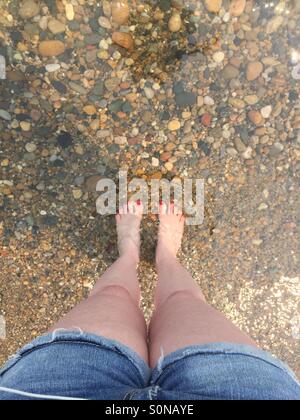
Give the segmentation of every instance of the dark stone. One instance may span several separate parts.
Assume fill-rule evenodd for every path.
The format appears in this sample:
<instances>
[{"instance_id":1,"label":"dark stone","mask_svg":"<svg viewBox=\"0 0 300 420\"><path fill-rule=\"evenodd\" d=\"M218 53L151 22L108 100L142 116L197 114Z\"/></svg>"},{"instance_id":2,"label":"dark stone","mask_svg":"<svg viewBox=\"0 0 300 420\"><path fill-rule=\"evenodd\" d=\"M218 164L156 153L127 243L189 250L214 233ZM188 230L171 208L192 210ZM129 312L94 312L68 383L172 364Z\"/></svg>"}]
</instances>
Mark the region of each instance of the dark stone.
<instances>
[{"instance_id":1,"label":"dark stone","mask_svg":"<svg viewBox=\"0 0 300 420\"><path fill-rule=\"evenodd\" d=\"M221 106L217 106L216 110L217 114L219 114L220 117L224 118L228 117L231 113L231 108L227 105L220 105Z\"/></svg>"},{"instance_id":2,"label":"dark stone","mask_svg":"<svg viewBox=\"0 0 300 420\"><path fill-rule=\"evenodd\" d=\"M85 44L88 45L98 45L102 39L102 36L96 33L95 34L87 35L84 40Z\"/></svg>"},{"instance_id":3,"label":"dark stone","mask_svg":"<svg viewBox=\"0 0 300 420\"><path fill-rule=\"evenodd\" d=\"M167 12L169 9L170 11L171 5L171 1L169 0L160 0L159 2L159 6L162 11Z\"/></svg>"},{"instance_id":4,"label":"dark stone","mask_svg":"<svg viewBox=\"0 0 300 420\"><path fill-rule=\"evenodd\" d=\"M64 95L67 94L67 90L68 91L65 85L61 82L53 80L52 83L51 81L53 87L60 93Z\"/></svg>"},{"instance_id":5,"label":"dark stone","mask_svg":"<svg viewBox=\"0 0 300 420\"><path fill-rule=\"evenodd\" d=\"M22 42L23 38L22 33L20 31L16 30L15 30L10 33L10 35L11 39L16 43Z\"/></svg>"},{"instance_id":6,"label":"dark stone","mask_svg":"<svg viewBox=\"0 0 300 420\"><path fill-rule=\"evenodd\" d=\"M131 104L127 101L123 103L122 107L122 111L127 114L130 114L132 112L132 108Z\"/></svg>"},{"instance_id":7,"label":"dark stone","mask_svg":"<svg viewBox=\"0 0 300 420\"><path fill-rule=\"evenodd\" d=\"M34 74L41 73L41 70L43 69L39 69L37 66L33 65L28 65L26 68L25 73L28 74Z\"/></svg>"},{"instance_id":8,"label":"dark stone","mask_svg":"<svg viewBox=\"0 0 300 420\"><path fill-rule=\"evenodd\" d=\"M108 106L108 108L111 113L115 113L119 112L122 108L123 104L124 103L122 99L118 99L114 101Z\"/></svg>"},{"instance_id":9,"label":"dark stone","mask_svg":"<svg viewBox=\"0 0 300 420\"><path fill-rule=\"evenodd\" d=\"M65 164L64 160L63 160L59 158L55 160L52 164L52 166L57 168L61 168L65 166Z\"/></svg>"},{"instance_id":10,"label":"dark stone","mask_svg":"<svg viewBox=\"0 0 300 420\"><path fill-rule=\"evenodd\" d=\"M51 15L54 16L56 16L58 11L57 10L57 6L55 1L51 0L44 0L44 1L48 7L49 10Z\"/></svg>"},{"instance_id":11,"label":"dark stone","mask_svg":"<svg viewBox=\"0 0 300 420\"><path fill-rule=\"evenodd\" d=\"M118 145L114 144L108 147L108 153L112 154L119 153L120 149Z\"/></svg>"},{"instance_id":12,"label":"dark stone","mask_svg":"<svg viewBox=\"0 0 300 420\"><path fill-rule=\"evenodd\" d=\"M163 121L167 121L170 120L171 117L169 112L167 110L163 111L160 115L160 119Z\"/></svg>"},{"instance_id":13,"label":"dark stone","mask_svg":"<svg viewBox=\"0 0 300 420\"><path fill-rule=\"evenodd\" d=\"M175 97L175 99L177 107L183 108L186 107L195 105L197 101L197 95L191 92L182 92L184 93L177 94Z\"/></svg>"},{"instance_id":14,"label":"dark stone","mask_svg":"<svg viewBox=\"0 0 300 420\"><path fill-rule=\"evenodd\" d=\"M104 83L103 81L99 81L99 83L98 81L91 92L91 94L97 96L101 96L103 95L105 90Z\"/></svg>"},{"instance_id":15,"label":"dark stone","mask_svg":"<svg viewBox=\"0 0 300 420\"><path fill-rule=\"evenodd\" d=\"M36 130L36 135L40 137L47 137L51 134L53 133L53 129L52 127L42 126L43 127L38 127Z\"/></svg>"},{"instance_id":16,"label":"dark stone","mask_svg":"<svg viewBox=\"0 0 300 420\"><path fill-rule=\"evenodd\" d=\"M24 121L31 121L31 119L30 115L26 114L18 114L14 117L19 121L21 122Z\"/></svg>"},{"instance_id":17,"label":"dark stone","mask_svg":"<svg viewBox=\"0 0 300 420\"><path fill-rule=\"evenodd\" d=\"M210 79L210 69L208 68L206 68L204 72L204 74L203 74L205 79L208 80Z\"/></svg>"},{"instance_id":18,"label":"dark stone","mask_svg":"<svg viewBox=\"0 0 300 420\"><path fill-rule=\"evenodd\" d=\"M235 36L234 41L235 46L240 46L242 42L242 40L240 38L236 37Z\"/></svg>"},{"instance_id":19,"label":"dark stone","mask_svg":"<svg viewBox=\"0 0 300 420\"><path fill-rule=\"evenodd\" d=\"M236 128L236 132L237 132L244 143L248 145L249 143L249 132L247 128L247 126L237 126Z\"/></svg>"},{"instance_id":20,"label":"dark stone","mask_svg":"<svg viewBox=\"0 0 300 420\"><path fill-rule=\"evenodd\" d=\"M211 152L211 148L208 144L203 141L199 141L198 143L198 147L203 151L206 156L210 156Z\"/></svg>"},{"instance_id":21,"label":"dark stone","mask_svg":"<svg viewBox=\"0 0 300 420\"><path fill-rule=\"evenodd\" d=\"M189 45L193 46L197 45L197 40L195 36L193 35L189 35L188 40Z\"/></svg>"},{"instance_id":22,"label":"dark stone","mask_svg":"<svg viewBox=\"0 0 300 420\"><path fill-rule=\"evenodd\" d=\"M41 224L48 227L52 227L57 225L59 221L59 218L56 216L48 215L41 217Z\"/></svg>"},{"instance_id":23,"label":"dark stone","mask_svg":"<svg viewBox=\"0 0 300 420\"><path fill-rule=\"evenodd\" d=\"M70 133L65 132L61 132L58 137L57 139L59 146L65 149L66 148L70 147L73 143L73 139Z\"/></svg>"},{"instance_id":24,"label":"dark stone","mask_svg":"<svg viewBox=\"0 0 300 420\"><path fill-rule=\"evenodd\" d=\"M69 26L70 31L72 31L76 32L80 30L80 25L77 21L73 20L75 21L72 21L68 23L68 28Z\"/></svg>"},{"instance_id":25,"label":"dark stone","mask_svg":"<svg viewBox=\"0 0 300 420\"><path fill-rule=\"evenodd\" d=\"M293 90L289 92L289 100L292 102L297 101L299 99L299 95L297 91L295 90Z\"/></svg>"},{"instance_id":26,"label":"dark stone","mask_svg":"<svg viewBox=\"0 0 300 420\"><path fill-rule=\"evenodd\" d=\"M175 94L179 94L184 92L185 88L184 87L184 83L181 81L177 82L175 82L173 86L173 90Z\"/></svg>"}]
</instances>

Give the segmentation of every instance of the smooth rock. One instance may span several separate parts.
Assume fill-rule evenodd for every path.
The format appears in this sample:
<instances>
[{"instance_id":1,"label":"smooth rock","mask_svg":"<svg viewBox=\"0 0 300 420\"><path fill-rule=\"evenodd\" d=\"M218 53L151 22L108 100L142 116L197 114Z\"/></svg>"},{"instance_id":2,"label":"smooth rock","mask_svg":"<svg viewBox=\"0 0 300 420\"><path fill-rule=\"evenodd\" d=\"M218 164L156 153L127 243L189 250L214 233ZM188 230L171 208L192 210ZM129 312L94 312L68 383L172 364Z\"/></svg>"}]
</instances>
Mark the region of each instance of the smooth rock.
<instances>
[{"instance_id":1,"label":"smooth rock","mask_svg":"<svg viewBox=\"0 0 300 420\"><path fill-rule=\"evenodd\" d=\"M237 79L239 76L239 71L237 68L230 64L229 64L225 66L222 72L223 78L226 80L230 80Z\"/></svg>"},{"instance_id":2,"label":"smooth rock","mask_svg":"<svg viewBox=\"0 0 300 420\"><path fill-rule=\"evenodd\" d=\"M25 147L25 148L28 153L32 153L36 151L37 150L37 146L33 143L27 143Z\"/></svg>"},{"instance_id":3,"label":"smooth rock","mask_svg":"<svg viewBox=\"0 0 300 420\"><path fill-rule=\"evenodd\" d=\"M82 190L78 189L75 189L72 191L73 197L76 201L77 200L81 199L83 195L83 194Z\"/></svg>"},{"instance_id":4,"label":"smooth rock","mask_svg":"<svg viewBox=\"0 0 300 420\"><path fill-rule=\"evenodd\" d=\"M270 105L266 106L261 109L261 113L262 117L266 119L270 117L272 112L272 107L273 106Z\"/></svg>"},{"instance_id":5,"label":"smooth rock","mask_svg":"<svg viewBox=\"0 0 300 420\"><path fill-rule=\"evenodd\" d=\"M249 105L254 105L259 102L259 100L258 96L254 95L248 95L244 97L245 102Z\"/></svg>"},{"instance_id":6,"label":"smooth rock","mask_svg":"<svg viewBox=\"0 0 300 420\"><path fill-rule=\"evenodd\" d=\"M111 23L110 21L107 17L101 16L98 20L98 22L101 27L105 29L111 29L112 25L111 27Z\"/></svg>"},{"instance_id":7,"label":"smooth rock","mask_svg":"<svg viewBox=\"0 0 300 420\"><path fill-rule=\"evenodd\" d=\"M75 17L74 7L71 3L67 3L65 6L65 10L66 16L69 21L73 21Z\"/></svg>"},{"instance_id":8,"label":"smooth rock","mask_svg":"<svg viewBox=\"0 0 300 420\"><path fill-rule=\"evenodd\" d=\"M21 129L26 132L30 131L31 127L31 126L30 122L25 121L21 121L20 124Z\"/></svg>"},{"instance_id":9,"label":"smooth rock","mask_svg":"<svg viewBox=\"0 0 300 420\"><path fill-rule=\"evenodd\" d=\"M171 131L177 131L181 128L181 124L179 120L173 120L171 121L170 121L168 125L168 129Z\"/></svg>"},{"instance_id":10,"label":"smooth rock","mask_svg":"<svg viewBox=\"0 0 300 420\"><path fill-rule=\"evenodd\" d=\"M247 69L247 80L249 81L253 81L257 79L260 76L264 69L264 67L262 63L258 61L254 62L252 62L248 64Z\"/></svg>"},{"instance_id":11,"label":"smooth rock","mask_svg":"<svg viewBox=\"0 0 300 420\"><path fill-rule=\"evenodd\" d=\"M214 99L209 96L205 96L204 99L204 104L208 106L213 106L215 103Z\"/></svg>"},{"instance_id":12,"label":"smooth rock","mask_svg":"<svg viewBox=\"0 0 300 420\"><path fill-rule=\"evenodd\" d=\"M175 98L177 106L180 107L184 107L193 106L197 101L197 95L191 92L184 92L176 94Z\"/></svg>"},{"instance_id":13,"label":"smooth rock","mask_svg":"<svg viewBox=\"0 0 300 420\"><path fill-rule=\"evenodd\" d=\"M267 34L271 34L277 31L281 27L284 22L284 17L280 15L278 16L276 16L268 22L266 26L266 30Z\"/></svg>"},{"instance_id":14,"label":"smooth rock","mask_svg":"<svg viewBox=\"0 0 300 420\"><path fill-rule=\"evenodd\" d=\"M56 19L53 19L48 22L48 29L55 35L65 32L66 28L66 25L60 21Z\"/></svg>"},{"instance_id":15,"label":"smooth rock","mask_svg":"<svg viewBox=\"0 0 300 420\"><path fill-rule=\"evenodd\" d=\"M253 110L252 110L248 112L248 117L250 121L254 124L258 126L262 124L263 122L263 118L260 112Z\"/></svg>"},{"instance_id":16,"label":"smooth rock","mask_svg":"<svg viewBox=\"0 0 300 420\"><path fill-rule=\"evenodd\" d=\"M61 68L60 64L49 64L45 66L46 71L50 73L57 71Z\"/></svg>"},{"instance_id":17,"label":"smooth rock","mask_svg":"<svg viewBox=\"0 0 300 420\"><path fill-rule=\"evenodd\" d=\"M39 14L40 10L40 2L36 0L26 0L22 2L21 5L19 12L20 17L24 19L30 19L34 17Z\"/></svg>"},{"instance_id":18,"label":"smooth rock","mask_svg":"<svg viewBox=\"0 0 300 420\"><path fill-rule=\"evenodd\" d=\"M84 113L90 116L95 115L97 112L97 110L95 106L93 105L88 105L83 108Z\"/></svg>"},{"instance_id":19,"label":"smooth rock","mask_svg":"<svg viewBox=\"0 0 300 420\"><path fill-rule=\"evenodd\" d=\"M114 43L128 50L132 50L134 45L134 41L132 35L128 33L122 32L114 32L112 35L112 39Z\"/></svg>"},{"instance_id":20,"label":"smooth rock","mask_svg":"<svg viewBox=\"0 0 300 420\"><path fill-rule=\"evenodd\" d=\"M146 87L144 89L145 94L148 100L149 98L150 100L154 98L155 94L155 91L154 93L153 89Z\"/></svg>"},{"instance_id":21,"label":"smooth rock","mask_svg":"<svg viewBox=\"0 0 300 420\"><path fill-rule=\"evenodd\" d=\"M201 118L201 121L203 125L207 127L211 126L212 121L212 117L209 113L205 113Z\"/></svg>"},{"instance_id":22,"label":"smooth rock","mask_svg":"<svg viewBox=\"0 0 300 420\"><path fill-rule=\"evenodd\" d=\"M236 17L240 16L244 13L246 6L246 0L231 0L229 11L231 15Z\"/></svg>"},{"instance_id":23,"label":"smooth rock","mask_svg":"<svg viewBox=\"0 0 300 420\"><path fill-rule=\"evenodd\" d=\"M219 13L220 10L222 6L222 0L204 0L205 6L207 10L211 13Z\"/></svg>"},{"instance_id":24,"label":"smooth rock","mask_svg":"<svg viewBox=\"0 0 300 420\"><path fill-rule=\"evenodd\" d=\"M124 25L128 22L130 15L130 8L127 0L113 0L111 6L111 10L112 18L115 23L119 25Z\"/></svg>"},{"instance_id":25,"label":"smooth rock","mask_svg":"<svg viewBox=\"0 0 300 420\"><path fill-rule=\"evenodd\" d=\"M11 121L12 117L11 116L6 110L0 109L0 118L5 120L7 121Z\"/></svg>"},{"instance_id":26,"label":"smooth rock","mask_svg":"<svg viewBox=\"0 0 300 420\"><path fill-rule=\"evenodd\" d=\"M213 59L216 63L220 63L223 62L225 58L225 54L221 51L217 52L213 54Z\"/></svg>"},{"instance_id":27,"label":"smooth rock","mask_svg":"<svg viewBox=\"0 0 300 420\"><path fill-rule=\"evenodd\" d=\"M58 136L57 140L60 147L65 148L63 149L70 147L73 143L73 139L69 132L61 132Z\"/></svg>"},{"instance_id":28,"label":"smooth rock","mask_svg":"<svg viewBox=\"0 0 300 420\"><path fill-rule=\"evenodd\" d=\"M174 13L171 17L169 21L168 25L170 32L178 32L181 30L182 26L182 22L181 15L178 13Z\"/></svg>"},{"instance_id":29,"label":"smooth rock","mask_svg":"<svg viewBox=\"0 0 300 420\"><path fill-rule=\"evenodd\" d=\"M39 52L41 56L47 57L58 56L64 53L65 51L65 47L64 43L58 40L45 40L47 41L42 41L39 45Z\"/></svg>"},{"instance_id":30,"label":"smooth rock","mask_svg":"<svg viewBox=\"0 0 300 420\"><path fill-rule=\"evenodd\" d=\"M70 88L81 95L86 95L87 93L87 89L86 89L82 86L74 82L69 82L69 84Z\"/></svg>"},{"instance_id":31,"label":"smooth rock","mask_svg":"<svg viewBox=\"0 0 300 420\"><path fill-rule=\"evenodd\" d=\"M234 107L235 108L239 109L243 109L245 107L245 103L242 99L236 98L230 98L229 101L230 105Z\"/></svg>"}]
</instances>

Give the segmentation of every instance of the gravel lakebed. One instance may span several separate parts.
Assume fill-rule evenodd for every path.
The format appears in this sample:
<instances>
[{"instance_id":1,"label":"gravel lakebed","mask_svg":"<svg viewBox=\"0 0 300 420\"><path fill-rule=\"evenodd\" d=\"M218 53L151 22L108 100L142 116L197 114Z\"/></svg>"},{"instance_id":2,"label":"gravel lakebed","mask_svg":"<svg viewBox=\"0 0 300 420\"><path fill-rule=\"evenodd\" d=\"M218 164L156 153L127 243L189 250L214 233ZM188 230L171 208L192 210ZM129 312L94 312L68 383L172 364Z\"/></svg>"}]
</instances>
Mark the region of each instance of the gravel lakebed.
<instances>
[{"instance_id":1,"label":"gravel lakebed","mask_svg":"<svg viewBox=\"0 0 300 420\"><path fill-rule=\"evenodd\" d=\"M0 364L28 341L45 332L54 322L88 294L95 281L116 257L116 237L113 217L97 216L95 186L101 178L117 179L119 170L128 171L129 178L140 177L149 182L153 179L205 179L205 220L201 226L187 228L181 258L185 266L191 271L210 302L255 339L263 347L287 362L299 375L300 303L300 108L299 91L300 69L300 1L214 0L183 1L179 0L120 1L70 0L0 0L0 315L6 319L7 337L0 341ZM150 215L144 219L142 260L139 269L143 295L142 306L148 319L151 315L153 290L156 282L153 260L157 224L155 218Z\"/></svg>"}]
</instances>

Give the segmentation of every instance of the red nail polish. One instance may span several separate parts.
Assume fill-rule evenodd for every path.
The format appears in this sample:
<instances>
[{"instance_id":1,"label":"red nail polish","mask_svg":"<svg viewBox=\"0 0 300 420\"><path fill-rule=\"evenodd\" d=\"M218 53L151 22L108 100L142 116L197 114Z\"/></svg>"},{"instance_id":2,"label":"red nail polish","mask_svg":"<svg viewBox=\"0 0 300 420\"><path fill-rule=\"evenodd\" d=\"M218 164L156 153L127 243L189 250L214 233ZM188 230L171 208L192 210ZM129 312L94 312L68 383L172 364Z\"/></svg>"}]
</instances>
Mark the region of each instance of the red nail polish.
<instances>
[{"instance_id":1,"label":"red nail polish","mask_svg":"<svg viewBox=\"0 0 300 420\"><path fill-rule=\"evenodd\" d=\"M162 207L163 203L163 202L164 201L160 200L160 204Z\"/></svg>"},{"instance_id":2,"label":"red nail polish","mask_svg":"<svg viewBox=\"0 0 300 420\"><path fill-rule=\"evenodd\" d=\"M141 200L137 200L137 202L136 202L139 207L141 204Z\"/></svg>"}]
</instances>

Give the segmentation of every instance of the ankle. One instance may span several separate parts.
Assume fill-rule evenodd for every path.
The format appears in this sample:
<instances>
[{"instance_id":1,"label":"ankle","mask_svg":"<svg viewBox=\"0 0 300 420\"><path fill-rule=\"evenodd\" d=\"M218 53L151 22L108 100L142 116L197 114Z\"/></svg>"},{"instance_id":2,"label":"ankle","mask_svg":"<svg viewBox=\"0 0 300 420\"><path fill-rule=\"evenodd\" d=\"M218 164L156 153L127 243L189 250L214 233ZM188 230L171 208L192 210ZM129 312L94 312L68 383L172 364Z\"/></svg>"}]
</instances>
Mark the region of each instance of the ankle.
<instances>
[{"instance_id":1,"label":"ankle","mask_svg":"<svg viewBox=\"0 0 300 420\"><path fill-rule=\"evenodd\" d=\"M140 257L139 252L135 250L128 249L121 254L120 253L120 258L124 259L127 261L131 261L135 264L137 265L140 261Z\"/></svg>"},{"instance_id":2,"label":"ankle","mask_svg":"<svg viewBox=\"0 0 300 420\"><path fill-rule=\"evenodd\" d=\"M177 256L178 255L167 248L157 249L155 260L156 264L156 266L167 263L171 263L171 264L178 261Z\"/></svg>"}]
</instances>

